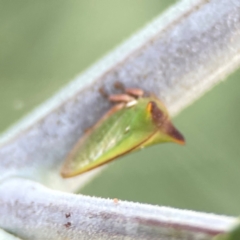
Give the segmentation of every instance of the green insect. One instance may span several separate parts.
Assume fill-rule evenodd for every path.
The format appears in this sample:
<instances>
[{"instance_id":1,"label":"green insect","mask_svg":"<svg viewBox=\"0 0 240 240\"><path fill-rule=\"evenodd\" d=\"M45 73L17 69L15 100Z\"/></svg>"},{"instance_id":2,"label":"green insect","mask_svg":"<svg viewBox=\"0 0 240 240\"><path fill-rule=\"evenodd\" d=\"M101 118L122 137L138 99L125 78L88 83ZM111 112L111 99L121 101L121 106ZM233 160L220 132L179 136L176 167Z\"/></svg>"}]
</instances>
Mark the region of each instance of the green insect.
<instances>
[{"instance_id":1,"label":"green insect","mask_svg":"<svg viewBox=\"0 0 240 240\"><path fill-rule=\"evenodd\" d=\"M180 144L186 143L182 135L172 124L166 108L159 99L152 94L145 97L143 91L139 89L125 89L126 94L113 95L109 97L109 100L115 102L120 102L110 109L90 130L88 130L85 134L77 143L67 157L62 169L61 174L64 178L75 176L107 163L121 156L154 144L168 142L174 142Z\"/></svg>"}]
</instances>

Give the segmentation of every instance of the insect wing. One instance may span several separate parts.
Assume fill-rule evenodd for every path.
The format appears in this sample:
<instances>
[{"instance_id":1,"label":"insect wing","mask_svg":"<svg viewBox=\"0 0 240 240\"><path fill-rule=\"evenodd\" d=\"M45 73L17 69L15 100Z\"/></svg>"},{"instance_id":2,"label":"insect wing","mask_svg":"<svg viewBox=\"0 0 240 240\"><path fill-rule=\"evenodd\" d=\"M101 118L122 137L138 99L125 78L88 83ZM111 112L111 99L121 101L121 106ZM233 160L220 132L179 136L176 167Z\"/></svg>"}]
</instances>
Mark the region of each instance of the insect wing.
<instances>
[{"instance_id":1,"label":"insect wing","mask_svg":"<svg viewBox=\"0 0 240 240\"><path fill-rule=\"evenodd\" d=\"M145 109L150 99L142 98L133 106L129 107L124 107L103 117L103 120L96 124L96 126L79 141L69 155L66 162L63 167L62 172L62 177L70 177L87 171L110 161L139 147L153 135L156 130L149 115Z\"/></svg>"}]
</instances>

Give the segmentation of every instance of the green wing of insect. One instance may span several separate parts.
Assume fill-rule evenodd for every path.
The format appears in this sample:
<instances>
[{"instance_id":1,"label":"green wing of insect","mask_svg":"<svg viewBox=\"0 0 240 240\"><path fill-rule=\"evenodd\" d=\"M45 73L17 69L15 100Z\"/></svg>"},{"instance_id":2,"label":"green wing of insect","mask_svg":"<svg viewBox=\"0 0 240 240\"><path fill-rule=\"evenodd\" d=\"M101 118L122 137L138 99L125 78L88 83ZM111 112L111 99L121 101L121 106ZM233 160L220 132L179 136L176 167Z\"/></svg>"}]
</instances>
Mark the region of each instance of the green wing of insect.
<instances>
[{"instance_id":1,"label":"green wing of insect","mask_svg":"<svg viewBox=\"0 0 240 240\"><path fill-rule=\"evenodd\" d=\"M62 169L62 177L71 177L90 170L96 167L104 164L122 155L146 146L161 142L173 142L184 143L184 140L181 134L174 128L169 119L167 111L160 101L154 97L147 98L139 98L134 105L124 104L117 105L100 120L75 146L68 156L66 161Z\"/></svg>"}]
</instances>

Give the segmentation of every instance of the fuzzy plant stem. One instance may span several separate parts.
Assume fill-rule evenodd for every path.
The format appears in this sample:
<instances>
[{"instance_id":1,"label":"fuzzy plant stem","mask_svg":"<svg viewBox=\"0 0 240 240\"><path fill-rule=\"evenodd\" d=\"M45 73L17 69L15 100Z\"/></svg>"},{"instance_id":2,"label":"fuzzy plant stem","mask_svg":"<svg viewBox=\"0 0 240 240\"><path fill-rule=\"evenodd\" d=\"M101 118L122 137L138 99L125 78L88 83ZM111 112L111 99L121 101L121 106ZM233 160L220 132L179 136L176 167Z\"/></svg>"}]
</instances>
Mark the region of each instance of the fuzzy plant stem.
<instances>
[{"instance_id":1,"label":"fuzzy plant stem","mask_svg":"<svg viewBox=\"0 0 240 240\"><path fill-rule=\"evenodd\" d=\"M50 240L55 239L62 240L66 239L77 240L111 239L146 240L162 239L166 240L170 239L181 240L191 239L202 240L209 240L214 236L227 230L235 223L235 219L230 217L223 216L219 216L212 214L198 213L193 211L181 210L165 207L161 207L144 204L127 202L114 199L102 199L67 193L49 189L33 181L21 179L11 179L1 184L0 189L0 216L8 216L6 219L0 218L0 226L7 230L27 240Z\"/></svg>"},{"instance_id":2,"label":"fuzzy plant stem","mask_svg":"<svg viewBox=\"0 0 240 240\"><path fill-rule=\"evenodd\" d=\"M106 99L99 93L99 88L104 88L107 93L114 93L114 83L118 81L129 87L139 87L146 91L155 93L167 106L171 115L174 115L193 102L240 65L240 0L184 0L179 2L103 59L76 79L11 129L0 137L0 180L15 176L26 177L42 183L50 187L68 191L72 191L87 181L95 172L86 175L82 177L68 180L63 180L59 174L60 167L66 155L83 132L90 127L109 109L110 105Z\"/></svg>"},{"instance_id":3,"label":"fuzzy plant stem","mask_svg":"<svg viewBox=\"0 0 240 240\"><path fill-rule=\"evenodd\" d=\"M102 239L114 233L115 239L160 239L159 236L164 236L163 239L181 239L181 232L190 231L197 226L197 234L189 239L209 239L211 235L227 230L233 221L231 218L201 214L190 212L123 202L117 204L112 200L106 200L81 196L49 190L31 181L36 181L52 188L68 191L73 191L78 187L84 185L98 170L89 173L83 176L64 181L59 174L60 167L66 155L83 132L97 121L110 106L108 102L99 92L99 88L104 88L107 93L114 93L113 85L117 81L121 82L127 87L139 87L146 91L155 93L167 106L171 115L175 115L239 67L240 63L240 0L184 0L179 2L91 68L77 78L67 86L0 137L0 202L0 227L25 239L46 239L52 235L56 239ZM18 177L32 180L13 180ZM71 218L67 217L71 212Z\"/></svg>"}]
</instances>

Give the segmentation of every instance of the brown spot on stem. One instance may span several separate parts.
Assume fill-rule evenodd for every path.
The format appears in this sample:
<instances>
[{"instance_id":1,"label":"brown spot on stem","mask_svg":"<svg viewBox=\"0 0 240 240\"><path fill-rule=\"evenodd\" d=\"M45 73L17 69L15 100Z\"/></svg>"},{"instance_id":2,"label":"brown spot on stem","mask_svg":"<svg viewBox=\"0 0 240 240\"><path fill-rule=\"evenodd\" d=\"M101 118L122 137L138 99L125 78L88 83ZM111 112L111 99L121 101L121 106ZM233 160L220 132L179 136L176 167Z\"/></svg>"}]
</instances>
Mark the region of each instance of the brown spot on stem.
<instances>
[{"instance_id":1,"label":"brown spot on stem","mask_svg":"<svg viewBox=\"0 0 240 240\"><path fill-rule=\"evenodd\" d=\"M67 222L67 223L63 225L67 228L69 228L71 226L71 222Z\"/></svg>"},{"instance_id":2,"label":"brown spot on stem","mask_svg":"<svg viewBox=\"0 0 240 240\"><path fill-rule=\"evenodd\" d=\"M68 214L65 214L66 219L67 218L71 217L71 213L66 213Z\"/></svg>"},{"instance_id":3,"label":"brown spot on stem","mask_svg":"<svg viewBox=\"0 0 240 240\"><path fill-rule=\"evenodd\" d=\"M117 80L114 84L114 87L117 89L121 90L123 93L125 91L125 87L124 84L118 81Z\"/></svg>"},{"instance_id":4,"label":"brown spot on stem","mask_svg":"<svg viewBox=\"0 0 240 240\"><path fill-rule=\"evenodd\" d=\"M102 96L102 97L106 98L110 97L109 96L103 87L101 87L99 88L99 92Z\"/></svg>"}]
</instances>

